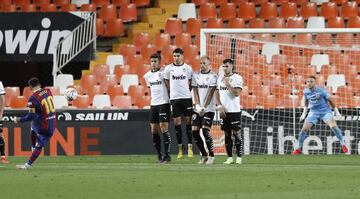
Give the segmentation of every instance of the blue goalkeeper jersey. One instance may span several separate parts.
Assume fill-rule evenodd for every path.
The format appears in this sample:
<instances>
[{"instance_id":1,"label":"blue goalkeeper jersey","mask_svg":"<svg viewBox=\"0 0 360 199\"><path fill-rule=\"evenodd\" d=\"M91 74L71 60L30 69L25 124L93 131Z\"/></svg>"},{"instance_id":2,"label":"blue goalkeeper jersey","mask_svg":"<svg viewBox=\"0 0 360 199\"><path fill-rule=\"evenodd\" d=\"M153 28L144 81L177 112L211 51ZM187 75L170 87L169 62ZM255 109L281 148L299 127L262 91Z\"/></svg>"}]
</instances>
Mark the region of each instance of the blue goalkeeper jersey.
<instances>
[{"instance_id":1,"label":"blue goalkeeper jersey","mask_svg":"<svg viewBox=\"0 0 360 199\"><path fill-rule=\"evenodd\" d=\"M331 112L331 109L328 103L328 101L330 98L330 96L328 92L324 89L320 87L316 87L313 89L305 88L304 91L304 96L306 100L308 100L308 107L312 113L320 113Z\"/></svg>"}]
</instances>

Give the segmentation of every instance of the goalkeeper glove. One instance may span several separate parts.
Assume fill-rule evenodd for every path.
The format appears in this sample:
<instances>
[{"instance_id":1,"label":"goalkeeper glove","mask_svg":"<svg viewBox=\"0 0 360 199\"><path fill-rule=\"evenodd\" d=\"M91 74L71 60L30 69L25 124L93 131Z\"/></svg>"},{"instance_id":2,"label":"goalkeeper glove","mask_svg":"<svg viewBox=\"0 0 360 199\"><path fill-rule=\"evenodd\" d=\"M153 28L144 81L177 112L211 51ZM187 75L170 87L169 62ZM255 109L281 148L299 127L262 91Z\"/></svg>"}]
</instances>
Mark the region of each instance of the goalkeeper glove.
<instances>
[{"instance_id":1,"label":"goalkeeper glove","mask_svg":"<svg viewBox=\"0 0 360 199\"><path fill-rule=\"evenodd\" d=\"M4 122L0 121L0 133L4 132L3 131L3 123Z\"/></svg>"},{"instance_id":2,"label":"goalkeeper glove","mask_svg":"<svg viewBox=\"0 0 360 199\"><path fill-rule=\"evenodd\" d=\"M304 110L302 114L299 119L300 122L304 120L306 118L307 112L308 111L307 107L305 108L304 109Z\"/></svg>"},{"instance_id":3,"label":"goalkeeper glove","mask_svg":"<svg viewBox=\"0 0 360 199\"><path fill-rule=\"evenodd\" d=\"M339 111L338 108L335 107L334 109L335 117L339 118L343 117L342 116Z\"/></svg>"}]
</instances>

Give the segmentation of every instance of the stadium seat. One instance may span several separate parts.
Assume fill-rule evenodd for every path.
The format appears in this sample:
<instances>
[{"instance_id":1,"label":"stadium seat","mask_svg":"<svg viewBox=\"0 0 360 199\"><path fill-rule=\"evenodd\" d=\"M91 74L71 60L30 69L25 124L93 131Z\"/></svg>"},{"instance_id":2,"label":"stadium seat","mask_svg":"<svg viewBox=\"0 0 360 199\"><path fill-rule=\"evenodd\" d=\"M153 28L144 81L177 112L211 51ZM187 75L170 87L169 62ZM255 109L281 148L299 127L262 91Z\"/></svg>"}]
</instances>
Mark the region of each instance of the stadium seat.
<instances>
[{"instance_id":1,"label":"stadium seat","mask_svg":"<svg viewBox=\"0 0 360 199\"><path fill-rule=\"evenodd\" d=\"M137 51L136 46L132 44L129 44L121 43L119 47L119 54L122 55L125 60L129 57L135 55ZM121 64L119 65L125 65L123 64L119 63Z\"/></svg>"},{"instance_id":2,"label":"stadium seat","mask_svg":"<svg viewBox=\"0 0 360 199\"><path fill-rule=\"evenodd\" d=\"M208 0L208 2L213 3L217 6L219 6L223 4L228 3L228 0Z\"/></svg>"},{"instance_id":3,"label":"stadium seat","mask_svg":"<svg viewBox=\"0 0 360 199\"><path fill-rule=\"evenodd\" d=\"M318 72L318 74L321 70L322 66L331 64L329 62L329 56L326 54L314 54L311 58L311 65L317 66L316 67L316 72Z\"/></svg>"},{"instance_id":4,"label":"stadium seat","mask_svg":"<svg viewBox=\"0 0 360 199\"><path fill-rule=\"evenodd\" d=\"M355 17L350 17L348 21L347 28L360 28L360 17L358 16L353 16Z\"/></svg>"},{"instance_id":5,"label":"stadium seat","mask_svg":"<svg viewBox=\"0 0 360 199\"><path fill-rule=\"evenodd\" d=\"M142 85L133 85L129 86L127 94L129 96L131 96L132 100L132 104L135 104L135 100L137 97L144 96L146 92L146 87Z\"/></svg>"},{"instance_id":6,"label":"stadium seat","mask_svg":"<svg viewBox=\"0 0 360 199\"><path fill-rule=\"evenodd\" d=\"M241 96L243 97L241 101L241 105L243 108L244 109L253 109L257 107L257 99L255 95L245 95Z\"/></svg>"},{"instance_id":7,"label":"stadium seat","mask_svg":"<svg viewBox=\"0 0 360 199\"><path fill-rule=\"evenodd\" d=\"M229 29L230 28L243 28L247 27L245 25L245 20L242 18L234 18L229 20L227 25Z\"/></svg>"},{"instance_id":8,"label":"stadium seat","mask_svg":"<svg viewBox=\"0 0 360 199\"><path fill-rule=\"evenodd\" d=\"M116 75L112 74L113 75L107 75L101 79L100 83L100 87L101 93L107 93L108 91L108 87L110 86L117 85L117 80Z\"/></svg>"},{"instance_id":9,"label":"stadium seat","mask_svg":"<svg viewBox=\"0 0 360 199\"><path fill-rule=\"evenodd\" d=\"M327 22L327 28L345 28L345 23L343 18L341 17L336 17L332 18L329 18Z\"/></svg>"},{"instance_id":10,"label":"stadium seat","mask_svg":"<svg viewBox=\"0 0 360 199\"><path fill-rule=\"evenodd\" d=\"M110 0L92 0L90 1L98 7L102 7L110 4Z\"/></svg>"},{"instance_id":11,"label":"stadium seat","mask_svg":"<svg viewBox=\"0 0 360 199\"><path fill-rule=\"evenodd\" d=\"M190 18L197 18L196 11L196 7L194 3L182 3L179 5L177 18L181 19L182 21L186 21Z\"/></svg>"},{"instance_id":12,"label":"stadium seat","mask_svg":"<svg viewBox=\"0 0 360 199\"><path fill-rule=\"evenodd\" d=\"M76 7L80 7L84 4L90 4L90 0L71 0L71 4L75 4L78 6Z\"/></svg>"},{"instance_id":13,"label":"stadium seat","mask_svg":"<svg viewBox=\"0 0 360 199\"><path fill-rule=\"evenodd\" d=\"M109 20L110 19L116 19L117 17L117 10L115 5L111 4L108 4L101 6L99 13L99 17L105 21Z\"/></svg>"},{"instance_id":14,"label":"stadium seat","mask_svg":"<svg viewBox=\"0 0 360 199\"><path fill-rule=\"evenodd\" d=\"M222 19L220 18L212 18L208 19L206 24L206 28L224 28L224 24Z\"/></svg>"},{"instance_id":15,"label":"stadium seat","mask_svg":"<svg viewBox=\"0 0 360 199\"><path fill-rule=\"evenodd\" d=\"M117 37L124 36L125 34L124 29L124 25L122 20L117 18L113 18L115 19L108 19L106 23L106 28L103 36L106 37Z\"/></svg>"},{"instance_id":16,"label":"stadium seat","mask_svg":"<svg viewBox=\"0 0 360 199\"><path fill-rule=\"evenodd\" d=\"M114 69L115 65L124 65L124 59L123 55L108 55L106 59L106 65L110 66L109 67L109 74L114 74Z\"/></svg>"},{"instance_id":17,"label":"stadium seat","mask_svg":"<svg viewBox=\"0 0 360 199\"><path fill-rule=\"evenodd\" d=\"M188 46L183 49L184 51L184 60L189 60L199 55L199 47L195 45L190 45Z\"/></svg>"},{"instance_id":18,"label":"stadium seat","mask_svg":"<svg viewBox=\"0 0 360 199\"><path fill-rule=\"evenodd\" d=\"M268 23L268 27L271 28L285 28L285 22L284 18L279 18L280 17L276 18L273 18L269 19Z\"/></svg>"},{"instance_id":19,"label":"stadium seat","mask_svg":"<svg viewBox=\"0 0 360 199\"><path fill-rule=\"evenodd\" d=\"M349 107L356 108L360 108L360 96L354 96L351 100L351 106Z\"/></svg>"},{"instance_id":20,"label":"stadium seat","mask_svg":"<svg viewBox=\"0 0 360 199\"><path fill-rule=\"evenodd\" d=\"M137 9L135 4L131 3L120 7L119 14L119 18L123 20L125 22L130 22L137 21Z\"/></svg>"},{"instance_id":21,"label":"stadium seat","mask_svg":"<svg viewBox=\"0 0 360 199\"><path fill-rule=\"evenodd\" d=\"M149 33L147 32L138 32L137 34L136 32L133 38L133 43L136 47L137 51L140 51L141 48L151 43L151 37Z\"/></svg>"},{"instance_id":22,"label":"stadium seat","mask_svg":"<svg viewBox=\"0 0 360 199\"><path fill-rule=\"evenodd\" d=\"M292 44L294 39L293 38L291 34L276 34L275 37L275 41L281 43L287 43Z\"/></svg>"},{"instance_id":23,"label":"stadium seat","mask_svg":"<svg viewBox=\"0 0 360 199\"><path fill-rule=\"evenodd\" d=\"M32 94L32 92L30 88L30 87L27 86L23 88L22 96L23 96L27 99L29 99Z\"/></svg>"},{"instance_id":24,"label":"stadium seat","mask_svg":"<svg viewBox=\"0 0 360 199\"><path fill-rule=\"evenodd\" d=\"M138 75L139 78L140 76L140 80L144 78L142 78L145 74L145 73L151 70L151 68L150 64L146 64L142 67L137 68L136 72ZM139 82L141 83L143 82ZM140 84L142 85L144 84Z\"/></svg>"},{"instance_id":25,"label":"stadium seat","mask_svg":"<svg viewBox=\"0 0 360 199\"><path fill-rule=\"evenodd\" d=\"M31 4L31 0L14 0L12 1L13 3L12 2L11 4L11 0L6 0L0 5L6 5L15 4L16 6L20 6L26 4Z\"/></svg>"},{"instance_id":26,"label":"stadium seat","mask_svg":"<svg viewBox=\"0 0 360 199\"><path fill-rule=\"evenodd\" d=\"M118 108L121 109L127 109L131 107L132 106L131 97L129 96L115 96L113 100L112 99L112 104L113 106Z\"/></svg>"},{"instance_id":27,"label":"stadium seat","mask_svg":"<svg viewBox=\"0 0 360 199\"><path fill-rule=\"evenodd\" d=\"M259 17L267 20L272 18L276 18L277 16L277 7L276 3L271 2L268 2L261 4L260 12L259 13Z\"/></svg>"},{"instance_id":28,"label":"stadium seat","mask_svg":"<svg viewBox=\"0 0 360 199\"><path fill-rule=\"evenodd\" d=\"M20 11L23 12L37 12L37 8L35 4L21 4L20 7Z\"/></svg>"},{"instance_id":29,"label":"stadium seat","mask_svg":"<svg viewBox=\"0 0 360 199\"><path fill-rule=\"evenodd\" d=\"M333 45L332 35L330 34L318 34L316 35L315 44L316 44L320 46L328 47Z\"/></svg>"},{"instance_id":30,"label":"stadium seat","mask_svg":"<svg viewBox=\"0 0 360 199\"><path fill-rule=\"evenodd\" d=\"M296 44L307 45L312 45L312 35L310 34L296 34L295 37L294 41Z\"/></svg>"},{"instance_id":31,"label":"stadium seat","mask_svg":"<svg viewBox=\"0 0 360 199\"><path fill-rule=\"evenodd\" d=\"M313 2L307 2L309 3L305 3L301 5L300 14L300 16L306 19L308 19L310 17L318 16L317 9L317 4Z\"/></svg>"},{"instance_id":32,"label":"stadium seat","mask_svg":"<svg viewBox=\"0 0 360 199\"><path fill-rule=\"evenodd\" d=\"M318 28L317 29L321 28L325 28L325 18L323 17L309 17L308 20L306 28L316 28L314 29Z\"/></svg>"},{"instance_id":33,"label":"stadium seat","mask_svg":"<svg viewBox=\"0 0 360 199\"><path fill-rule=\"evenodd\" d=\"M250 19L249 24L249 28L265 28L265 20L262 18L252 18L254 19Z\"/></svg>"},{"instance_id":34,"label":"stadium seat","mask_svg":"<svg viewBox=\"0 0 360 199\"><path fill-rule=\"evenodd\" d=\"M100 83L102 79L106 75L110 74L110 70L108 65L104 64L99 64L101 65L96 65L93 70L93 74L95 75L97 83Z\"/></svg>"},{"instance_id":35,"label":"stadium seat","mask_svg":"<svg viewBox=\"0 0 360 199\"><path fill-rule=\"evenodd\" d=\"M127 64L130 65L130 68L136 68L143 67L144 63L144 60L142 55L140 54L136 54L134 55L129 57L127 61Z\"/></svg>"},{"instance_id":36,"label":"stadium seat","mask_svg":"<svg viewBox=\"0 0 360 199\"><path fill-rule=\"evenodd\" d=\"M67 5L71 4L71 1L69 0L54 0L53 3L58 6Z\"/></svg>"},{"instance_id":37,"label":"stadium seat","mask_svg":"<svg viewBox=\"0 0 360 199\"><path fill-rule=\"evenodd\" d=\"M248 2L248 0L234 0L230 1L232 2L238 7L241 3Z\"/></svg>"},{"instance_id":38,"label":"stadium seat","mask_svg":"<svg viewBox=\"0 0 360 199\"><path fill-rule=\"evenodd\" d=\"M193 71L200 71L200 58L201 57L198 56L194 57L195 58L189 60L188 63L191 67L192 67Z\"/></svg>"},{"instance_id":39,"label":"stadium seat","mask_svg":"<svg viewBox=\"0 0 360 199\"><path fill-rule=\"evenodd\" d=\"M247 20L251 19L256 18L256 11L255 4L252 2L243 2L245 3L240 3L239 6L238 17L243 18L246 20Z\"/></svg>"},{"instance_id":40,"label":"stadium seat","mask_svg":"<svg viewBox=\"0 0 360 199\"><path fill-rule=\"evenodd\" d=\"M1 0L0 3L0 7L4 5L11 5L12 4L12 0ZM15 2L14 3L15 5Z\"/></svg>"},{"instance_id":41,"label":"stadium seat","mask_svg":"<svg viewBox=\"0 0 360 199\"><path fill-rule=\"evenodd\" d=\"M330 18L337 17L338 15L338 11L337 4L332 2L326 2L328 3L323 3L320 8L320 15L327 19Z\"/></svg>"},{"instance_id":42,"label":"stadium seat","mask_svg":"<svg viewBox=\"0 0 360 199\"><path fill-rule=\"evenodd\" d=\"M128 87L132 85L139 85L139 79L137 74L124 74L123 76L122 74L120 81L120 85L122 85L124 90L124 93L127 93L128 91Z\"/></svg>"},{"instance_id":43,"label":"stadium seat","mask_svg":"<svg viewBox=\"0 0 360 199\"><path fill-rule=\"evenodd\" d=\"M80 11L95 12L96 10L96 5L94 4L82 4L80 7Z\"/></svg>"},{"instance_id":44,"label":"stadium seat","mask_svg":"<svg viewBox=\"0 0 360 199\"><path fill-rule=\"evenodd\" d=\"M60 87L60 94L64 94L67 88L67 86L74 85L74 79L72 74L61 74L57 75L54 86L56 86Z\"/></svg>"},{"instance_id":45,"label":"stadium seat","mask_svg":"<svg viewBox=\"0 0 360 199\"><path fill-rule=\"evenodd\" d=\"M12 98L10 102L10 107L13 108L27 108L28 102L27 98L26 98L23 96L16 96Z\"/></svg>"},{"instance_id":46,"label":"stadium seat","mask_svg":"<svg viewBox=\"0 0 360 199\"><path fill-rule=\"evenodd\" d=\"M301 98L297 95L284 95L282 98L281 102L284 108L293 108L293 105L295 108L299 108L301 103Z\"/></svg>"},{"instance_id":47,"label":"stadium seat","mask_svg":"<svg viewBox=\"0 0 360 199\"><path fill-rule=\"evenodd\" d=\"M173 45L166 45L168 46L164 46L161 51L161 55L162 59L161 61L161 65L165 65L169 64L173 62L173 52L177 47Z\"/></svg>"},{"instance_id":48,"label":"stadium seat","mask_svg":"<svg viewBox=\"0 0 360 199\"><path fill-rule=\"evenodd\" d=\"M146 7L151 5L151 4L150 0L133 0L132 2L138 7Z\"/></svg>"},{"instance_id":49,"label":"stadium seat","mask_svg":"<svg viewBox=\"0 0 360 199\"><path fill-rule=\"evenodd\" d=\"M297 15L297 7L296 3L292 2L285 2L287 3L282 3L280 9L279 17L285 18L286 19L290 17L296 17Z\"/></svg>"},{"instance_id":50,"label":"stadium seat","mask_svg":"<svg viewBox=\"0 0 360 199\"><path fill-rule=\"evenodd\" d=\"M154 37L153 41L153 45L154 45L156 50L158 51L162 51L160 50L165 46L170 45L170 35L166 33L159 33Z\"/></svg>"},{"instance_id":51,"label":"stadium seat","mask_svg":"<svg viewBox=\"0 0 360 199\"><path fill-rule=\"evenodd\" d=\"M340 4L346 3L349 1L347 0L329 0L332 2L336 3L338 5L342 5Z\"/></svg>"},{"instance_id":52,"label":"stadium seat","mask_svg":"<svg viewBox=\"0 0 360 199\"><path fill-rule=\"evenodd\" d=\"M101 86L99 85L95 85L93 86L89 90L88 89L86 93L89 97L91 103L93 99L93 98L96 94L97 95L105 94L101 92Z\"/></svg>"},{"instance_id":53,"label":"stadium seat","mask_svg":"<svg viewBox=\"0 0 360 199\"><path fill-rule=\"evenodd\" d=\"M63 95L55 95L53 96L54 104L55 109L63 109L61 108L66 107L68 106L68 102L65 96Z\"/></svg>"},{"instance_id":54,"label":"stadium seat","mask_svg":"<svg viewBox=\"0 0 360 199\"><path fill-rule=\"evenodd\" d=\"M71 12L78 11L77 6L74 4L62 4L60 10L62 12ZM95 24L98 25L98 24L99 23ZM101 34L96 34L99 35Z\"/></svg>"},{"instance_id":55,"label":"stadium seat","mask_svg":"<svg viewBox=\"0 0 360 199\"><path fill-rule=\"evenodd\" d=\"M341 86L337 88L336 96L337 94L341 99L345 100L348 99L350 103L351 98L353 98L354 94L354 92L352 86L348 86L350 85L346 86Z\"/></svg>"},{"instance_id":56,"label":"stadium seat","mask_svg":"<svg viewBox=\"0 0 360 199\"><path fill-rule=\"evenodd\" d=\"M54 4L44 4L40 5L40 12L57 12L57 6Z\"/></svg>"},{"instance_id":57,"label":"stadium seat","mask_svg":"<svg viewBox=\"0 0 360 199\"><path fill-rule=\"evenodd\" d=\"M86 91L90 90L93 86L97 84L96 76L92 74L85 74L81 76L80 83L81 87Z\"/></svg>"},{"instance_id":58,"label":"stadium seat","mask_svg":"<svg viewBox=\"0 0 360 199\"><path fill-rule=\"evenodd\" d=\"M175 36L177 34L182 33L182 21L180 19L174 18L169 18L166 20L165 27L165 33L167 33L171 36Z\"/></svg>"},{"instance_id":59,"label":"stadium seat","mask_svg":"<svg viewBox=\"0 0 360 199\"><path fill-rule=\"evenodd\" d=\"M112 85L108 86L107 93L110 97L111 101L116 97L114 96L124 95L123 88L121 85L115 84L116 85Z\"/></svg>"},{"instance_id":60,"label":"stadium seat","mask_svg":"<svg viewBox=\"0 0 360 199\"><path fill-rule=\"evenodd\" d=\"M346 86L345 76L342 74L330 74L327 79L327 85L328 87L332 87L332 92L335 93L336 93L338 87L342 86Z\"/></svg>"},{"instance_id":61,"label":"stadium seat","mask_svg":"<svg viewBox=\"0 0 360 199\"><path fill-rule=\"evenodd\" d=\"M49 4L52 2L49 0L32 0L32 4L33 2L37 7L41 7L39 6Z\"/></svg>"},{"instance_id":62,"label":"stadium seat","mask_svg":"<svg viewBox=\"0 0 360 199\"><path fill-rule=\"evenodd\" d=\"M253 0L255 4L256 6L257 4L257 6L262 4L265 3L270 2L267 0Z\"/></svg>"},{"instance_id":63,"label":"stadium seat","mask_svg":"<svg viewBox=\"0 0 360 199\"><path fill-rule=\"evenodd\" d=\"M9 5L2 5L1 8L1 12L6 13L13 12L17 12L17 9L15 4L11 4Z\"/></svg>"},{"instance_id":64,"label":"stadium seat","mask_svg":"<svg viewBox=\"0 0 360 199\"><path fill-rule=\"evenodd\" d=\"M216 13L216 5L213 3L205 3L200 5L199 14L199 18L206 20L210 18L216 18L217 14Z\"/></svg>"},{"instance_id":65,"label":"stadium seat","mask_svg":"<svg viewBox=\"0 0 360 199\"><path fill-rule=\"evenodd\" d=\"M138 108L142 109L148 108L149 109L151 101L151 97L149 96L139 96L135 98L135 100L133 98L134 103L135 102L134 105L140 107Z\"/></svg>"},{"instance_id":66,"label":"stadium seat","mask_svg":"<svg viewBox=\"0 0 360 199\"><path fill-rule=\"evenodd\" d=\"M252 90L252 94L257 96L257 98L261 98L265 99L267 96L271 95L270 86L271 85L262 85L256 88L257 89Z\"/></svg>"},{"instance_id":67,"label":"stadium seat","mask_svg":"<svg viewBox=\"0 0 360 199\"><path fill-rule=\"evenodd\" d=\"M326 3L330 1L328 0L311 0L311 2L316 3L318 5L323 5L321 4Z\"/></svg>"},{"instance_id":68,"label":"stadium seat","mask_svg":"<svg viewBox=\"0 0 360 199\"><path fill-rule=\"evenodd\" d=\"M104 23L104 21L102 19L98 18L96 20L96 35L99 36L103 36L105 32ZM70 4L73 5L75 4Z\"/></svg>"},{"instance_id":69,"label":"stadium seat","mask_svg":"<svg viewBox=\"0 0 360 199\"><path fill-rule=\"evenodd\" d=\"M111 105L110 96L108 95L95 95L93 99L92 105L97 109L103 109L105 107L110 107Z\"/></svg>"},{"instance_id":70,"label":"stadium seat","mask_svg":"<svg viewBox=\"0 0 360 199\"><path fill-rule=\"evenodd\" d=\"M279 55L280 53L280 51L279 44L275 43L265 43L262 48L262 52L261 54L266 56L266 63L270 64L272 61L273 54L274 55Z\"/></svg>"},{"instance_id":71,"label":"stadium seat","mask_svg":"<svg viewBox=\"0 0 360 199\"><path fill-rule=\"evenodd\" d=\"M75 106L75 107L80 109L89 108L89 107L91 103L90 104L90 99L88 95L78 95L76 99L73 102L73 106Z\"/></svg>"},{"instance_id":72,"label":"stadium seat","mask_svg":"<svg viewBox=\"0 0 360 199\"><path fill-rule=\"evenodd\" d=\"M264 97L266 96L262 97L264 98L257 96L258 103L261 105L263 105L264 109L272 109L277 107L278 101L276 99L275 95L267 95L269 96ZM261 101L262 103L259 102ZM261 100L262 99L264 100Z\"/></svg>"},{"instance_id":73,"label":"stadium seat","mask_svg":"<svg viewBox=\"0 0 360 199\"><path fill-rule=\"evenodd\" d=\"M53 96L54 95L60 95L60 87L56 86L51 86L53 87L50 86L49 86L45 87L45 88L50 90Z\"/></svg>"},{"instance_id":74,"label":"stadium seat","mask_svg":"<svg viewBox=\"0 0 360 199\"><path fill-rule=\"evenodd\" d=\"M341 7L340 16L344 18L345 19L349 19L350 17L354 17L358 16L359 12L358 11L358 3L354 1L350 2L342 3Z\"/></svg>"},{"instance_id":75,"label":"stadium seat","mask_svg":"<svg viewBox=\"0 0 360 199\"><path fill-rule=\"evenodd\" d=\"M304 18L302 17L290 17L289 19L288 17L287 24L287 28L303 28L305 27Z\"/></svg>"},{"instance_id":76,"label":"stadium seat","mask_svg":"<svg viewBox=\"0 0 360 199\"><path fill-rule=\"evenodd\" d=\"M186 25L186 32L192 34L190 35L195 36L200 34L200 30L202 27L202 20L198 18L196 20L195 18L191 18L187 20Z\"/></svg>"},{"instance_id":77,"label":"stadium seat","mask_svg":"<svg viewBox=\"0 0 360 199\"><path fill-rule=\"evenodd\" d=\"M131 74L132 72L129 65L119 66L121 65L116 65L114 69L114 73L119 81L120 81L122 75L125 74Z\"/></svg>"},{"instance_id":78,"label":"stadium seat","mask_svg":"<svg viewBox=\"0 0 360 199\"><path fill-rule=\"evenodd\" d=\"M190 33L178 33L180 34L176 34L175 37L174 41L174 45L180 47L180 48L184 48L186 46L190 45L192 40L191 35Z\"/></svg>"},{"instance_id":79,"label":"stadium seat","mask_svg":"<svg viewBox=\"0 0 360 199\"><path fill-rule=\"evenodd\" d=\"M225 21L227 21L231 19L236 18L236 5L233 3L223 3L225 4L221 4L220 7L219 13L219 17Z\"/></svg>"},{"instance_id":80,"label":"stadium seat","mask_svg":"<svg viewBox=\"0 0 360 199\"><path fill-rule=\"evenodd\" d=\"M20 96L20 88L18 87L6 87L4 88L5 90L5 107L9 107L12 99L15 97Z\"/></svg>"},{"instance_id":81,"label":"stadium seat","mask_svg":"<svg viewBox=\"0 0 360 199\"><path fill-rule=\"evenodd\" d=\"M112 0L112 4L117 5L115 6L120 7L125 5L130 4L130 0Z\"/></svg>"},{"instance_id":82,"label":"stadium seat","mask_svg":"<svg viewBox=\"0 0 360 199\"><path fill-rule=\"evenodd\" d=\"M140 50L140 54L142 55L145 62L148 63L151 55L155 53L157 53L157 52L154 45L150 44L148 45L147 45L141 48Z\"/></svg>"},{"instance_id":83,"label":"stadium seat","mask_svg":"<svg viewBox=\"0 0 360 199\"><path fill-rule=\"evenodd\" d=\"M206 3L210 0L192 0L191 2L195 3L196 6L199 6L204 3Z\"/></svg>"}]
</instances>

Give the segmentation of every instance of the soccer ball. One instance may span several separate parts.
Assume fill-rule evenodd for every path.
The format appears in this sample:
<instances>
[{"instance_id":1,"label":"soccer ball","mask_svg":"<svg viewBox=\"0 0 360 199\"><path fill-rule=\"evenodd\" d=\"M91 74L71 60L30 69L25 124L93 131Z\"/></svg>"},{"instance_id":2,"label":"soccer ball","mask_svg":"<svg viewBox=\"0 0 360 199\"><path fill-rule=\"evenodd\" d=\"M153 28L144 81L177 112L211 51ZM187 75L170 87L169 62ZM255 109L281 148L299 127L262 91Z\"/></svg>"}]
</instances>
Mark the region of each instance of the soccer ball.
<instances>
[{"instance_id":1,"label":"soccer ball","mask_svg":"<svg viewBox=\"0 0 360 199\"><path fill-rule=\"evenodd\" d=\"M78 95L77 90L73 88L67 88L66 93L65 91L65 96L68 101L71 101L76 99Z\"/></svg>"}]
</instances>

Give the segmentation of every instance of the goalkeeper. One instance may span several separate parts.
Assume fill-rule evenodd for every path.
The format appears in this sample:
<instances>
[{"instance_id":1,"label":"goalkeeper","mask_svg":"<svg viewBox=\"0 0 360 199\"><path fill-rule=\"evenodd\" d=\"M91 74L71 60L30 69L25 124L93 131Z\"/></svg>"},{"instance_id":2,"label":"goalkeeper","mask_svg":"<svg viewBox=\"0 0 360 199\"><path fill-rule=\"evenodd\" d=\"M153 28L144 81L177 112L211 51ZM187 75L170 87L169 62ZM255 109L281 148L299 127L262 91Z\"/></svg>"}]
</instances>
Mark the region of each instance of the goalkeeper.
<instances>
[{"instance_id":1,"label":"goalkeeper","mask_svg":"<svg viewBox=\"0 0 360 199\"><path fill-rule=\"evenodd\" d=\"M342 132L337 125L329 104L334 108L335 116L337 117L341 117L341 115L336 107L334 103L331 99L331 97L326 90L320 87L316 86L316 80L315 76L309 76L307 80L307 86L304 90L305 105L304 110L299 120L302 121L305 119L303 126L298 139L298 144L293 152L293 155L297 155L301 153L303 143L306 138L309 131L320 119L324 121L331 129L334 133L340 142L342 148L343 154L348 152ZM306 116L309 109L311 110L306 118Z\"/></svg>"}]
</instances>

